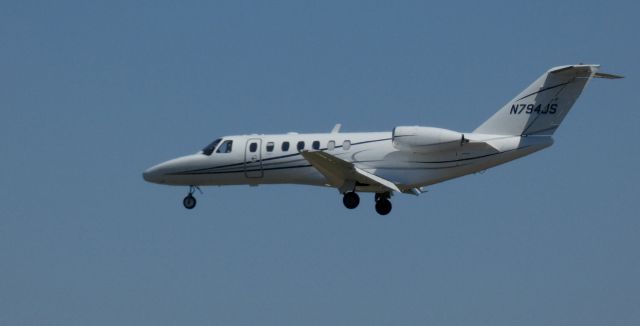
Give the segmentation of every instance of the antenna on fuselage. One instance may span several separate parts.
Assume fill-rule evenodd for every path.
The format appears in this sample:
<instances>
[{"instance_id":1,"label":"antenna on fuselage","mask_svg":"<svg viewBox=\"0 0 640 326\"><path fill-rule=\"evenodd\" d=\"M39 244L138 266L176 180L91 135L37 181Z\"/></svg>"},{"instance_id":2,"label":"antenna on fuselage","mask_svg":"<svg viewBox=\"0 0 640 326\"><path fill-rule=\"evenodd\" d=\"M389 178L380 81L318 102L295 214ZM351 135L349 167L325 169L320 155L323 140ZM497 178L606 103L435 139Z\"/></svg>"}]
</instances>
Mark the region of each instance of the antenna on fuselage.
<instances>
[{"instance_id":1,"label":"antenna on fuselage","mask_svg":"<svg viewBox=\"0 0 640 326\"><path fill-rule=\"evenodd\" d=\"M337 133L339 133L341 128L341 124L339 123L337 123L333 128L331 131L332 134Z\"/></svg>"},{"instance_id":2,"label":"antenna on fuselage","mask_svg":"<svg viewBox=\"0 0 640 326\"><path fill-rule=\"evenodd\" d=\"M469 143L469 139L465 138L464 134L462 134L460 142L460 146L462 146L466 143Z\"/></svg>"}]
</instances>

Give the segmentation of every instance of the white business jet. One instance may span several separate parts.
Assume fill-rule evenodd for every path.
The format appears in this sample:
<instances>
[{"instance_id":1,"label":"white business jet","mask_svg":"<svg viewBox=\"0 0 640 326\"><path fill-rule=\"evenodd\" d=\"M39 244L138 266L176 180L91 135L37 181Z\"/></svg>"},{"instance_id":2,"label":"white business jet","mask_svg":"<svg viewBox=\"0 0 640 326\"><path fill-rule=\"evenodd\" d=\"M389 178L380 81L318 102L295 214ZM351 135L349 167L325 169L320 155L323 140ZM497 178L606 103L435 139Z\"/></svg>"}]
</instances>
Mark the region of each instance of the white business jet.
<instances>
[{"instance_id":1,"label":"white business jet","mask_svg":"<svg viewBox=\"0 0 640 326\"><path fill-rule=\"evenodd\" d=\"M358 192L370 192L375 194L375 210L382 215L388 214L392 207L390 197L395 193L419 195L425 191L425 186L484 170L546 148L553 144L553 135L590 79L595 78L617 79L621 76L596 72L600 66L581 64L551 68L472 132L466 133L441 128L414 126L399 126L388 132L341 133L339 123L330 133L226 136L215 140L199 152L167 161L151 167L142 174L146 181L160 184L189 186L189 194L183 199L184 208L193 209L197 203L193 195L198 186L218 185L296 184L334 187L343 195L344 206L353 210L360 203Z\"/></svg>"}]
</instances>

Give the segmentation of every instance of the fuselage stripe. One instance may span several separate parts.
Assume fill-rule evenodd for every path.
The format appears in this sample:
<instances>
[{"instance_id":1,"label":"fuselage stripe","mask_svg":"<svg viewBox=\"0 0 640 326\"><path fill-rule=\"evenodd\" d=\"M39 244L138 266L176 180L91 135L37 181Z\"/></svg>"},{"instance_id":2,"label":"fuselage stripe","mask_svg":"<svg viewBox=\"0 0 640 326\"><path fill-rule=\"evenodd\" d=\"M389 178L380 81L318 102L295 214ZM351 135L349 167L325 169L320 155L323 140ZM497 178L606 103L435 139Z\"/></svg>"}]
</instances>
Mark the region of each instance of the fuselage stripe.
<instances>
[{"instance_id":1,"label":"fuselage stripe","mask_svg":"<svg viewBox=\"0 0 640 326\"><path fill-rule=\"evenodd\" d=\"M309 164L304 164L302 165L276 166L265 168L257 168L253 167L246 169L238 169L230 171L201 171L197 170L172 173L172 175L199 175L237 173L241 173L263 171L268 171L288 169L298 168L313 167ZM426 162L416 161L410 161L407 163L430 164L456 163L493 156L527 148L528 146L524 146L516 149L474 157L454 160ZM453 168L460 167L460 165L449 165L451 166L433 167L379 167L376 169L413 170L419 169L422 170L433 170ZM273 164L288 164L299 160L285 162L275 163ZM355 163L362 163L356 161Z\"/></svg>"},{"instance_id":2,"label":"fuselage stripe","mask_svg":"<svg viewBox=\"0 0 640 326\"><path fill-rule=\"evenodd\" d=\"M543 92L549 90L566 85L570 83L571 82L568 82L560 84L553 86L547 87L522 97L516 100L517 101L519 101L526 98Z\"/></svg>"},{"instance_id":3,"label":"fuselage stripe","mask_svg":"<svg viewBox=\"0 0 640 326\"><path fill-rule=\"evenodd\" d=\"M243 161L241 162L211 167L207 168L203 168L175 173L172 175L178 175L186 173L197 174L192 172L206 171L232 167L249 165L253 163L264 165L263 162L268 161L290 157L301 156L301 153L293 153L280 156L263 159L255 162L247 162ZM391 138L384 138L382 139L371 140L354 143L350 146L355 146L368 143L384 141L391 140ZM335 148L342 148L344 145L336 145ZM292 161L285 162L278 162L273 164L285 163L294 162ZM322 148L318 150L327 150L327 148ZM296 161L301 160L301 159L297 159ZM306 162L303 158L302 160ZM251 170L246 170L247 171Z\"/></svg>"}]
</instances>

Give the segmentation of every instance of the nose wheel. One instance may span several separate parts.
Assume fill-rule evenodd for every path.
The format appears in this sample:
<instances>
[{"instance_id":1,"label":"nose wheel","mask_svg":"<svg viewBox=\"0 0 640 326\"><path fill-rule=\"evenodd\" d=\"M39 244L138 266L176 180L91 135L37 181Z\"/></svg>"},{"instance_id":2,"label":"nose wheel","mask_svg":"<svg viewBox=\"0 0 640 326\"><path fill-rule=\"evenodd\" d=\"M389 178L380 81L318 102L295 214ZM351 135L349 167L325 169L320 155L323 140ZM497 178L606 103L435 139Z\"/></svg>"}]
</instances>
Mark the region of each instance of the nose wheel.
<instances>
[{"instance_id":1,"label":"nose wheel","mask_svg":"<svg viewBox=\"0 0 640 326\"><path fill-rule=\"evenodd\" d=\"M196 205L197 202L195 197L191 194L188 194L183 200L183 204L186 209L193 209Z\"/></svg>"},{"instance_id":2,"label":"nose wheel","mask_svg":"<svg viewBox=\"0 0 640 326\"><path fill-rule=\"evenodd\" d=\"M197 201L193 194L194 193L196 189L201 193L203 193L202 192L198 186L190 186L189 189L189 193L183 200L183 204L186 209L193 209L196 205Z\"/></svg>"}]
</instances>

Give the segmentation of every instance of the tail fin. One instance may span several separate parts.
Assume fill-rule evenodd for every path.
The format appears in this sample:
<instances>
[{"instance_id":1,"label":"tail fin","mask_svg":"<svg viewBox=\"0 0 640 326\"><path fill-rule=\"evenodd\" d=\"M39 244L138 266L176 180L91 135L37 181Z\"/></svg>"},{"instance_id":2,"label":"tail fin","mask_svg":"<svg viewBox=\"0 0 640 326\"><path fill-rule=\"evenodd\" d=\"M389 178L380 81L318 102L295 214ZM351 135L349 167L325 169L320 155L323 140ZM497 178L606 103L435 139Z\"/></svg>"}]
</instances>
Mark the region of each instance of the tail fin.
<instances>
[{"instance_id":1,"label":"tail fin","mask_svg":"<svg viewBox=\"0 0 640 326\"><path fill-rule=\"evenodd\" d=\"M600 65L572 65L552 68L540 77L476 129L474 133L505 135L552 135L558 127L573 105L590 79L594 77L605 78L622 78L621 76L596 73Z\"/></svg>"}]
</instances>

